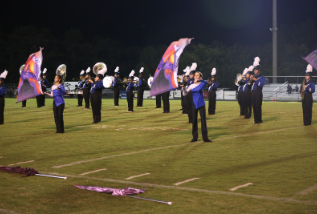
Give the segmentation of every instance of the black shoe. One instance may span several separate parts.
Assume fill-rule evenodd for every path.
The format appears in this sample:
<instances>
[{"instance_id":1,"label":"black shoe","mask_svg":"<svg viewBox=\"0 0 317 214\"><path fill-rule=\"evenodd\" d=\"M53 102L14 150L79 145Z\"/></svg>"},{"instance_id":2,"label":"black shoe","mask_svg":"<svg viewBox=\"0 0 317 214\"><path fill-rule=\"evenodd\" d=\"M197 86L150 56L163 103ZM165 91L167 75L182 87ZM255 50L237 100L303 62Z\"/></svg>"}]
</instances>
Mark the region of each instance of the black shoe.
<instances>
[{"instance_id":1,"label":"black shoe","mask_svg":"<svg viewBox=\"0 0 317 214\"><path fill-rule=\"evenodd\" d=\"M209 139L205 140L203 141L205 142L213 142Z\"/></svg>"},{"instance_id":2,"label":"black shoe","mask_svg":"<svg viewBox=\"0 0 317 214\"><path fill-rule=\"evenodd\" d=\"M182 110L184 109L179 109Z\"/></svg>"},{"instance_id":3,"label":"black shoe","mask_svg":"<svg viewBox=\"0 0 317 214\"><path fill-rule=\"evenodd\" d=\"M196 139L192 139L191 142L196 142L198 140Z\"/></svg>"}]
</instances>

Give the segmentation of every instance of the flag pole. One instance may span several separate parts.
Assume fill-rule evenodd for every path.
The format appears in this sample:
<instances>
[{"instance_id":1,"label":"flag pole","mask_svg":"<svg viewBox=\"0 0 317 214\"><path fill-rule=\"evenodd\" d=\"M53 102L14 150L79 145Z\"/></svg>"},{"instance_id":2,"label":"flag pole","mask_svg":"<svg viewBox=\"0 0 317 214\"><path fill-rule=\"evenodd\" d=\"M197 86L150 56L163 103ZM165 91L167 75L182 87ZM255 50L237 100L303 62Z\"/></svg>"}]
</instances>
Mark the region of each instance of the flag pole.
<instances>
[{"instance_id":1,"label":"flag pole","mask_svg":"<svg viewBox=\"0 0 317 214\"><path fill-rule=\"evenodd\" d=\"M50 175L42 174L36 174L34 175L46 177L58 178L63 179L67 179L67 177L63 177Z\"/></svg>"},{"instance_id":2,"label":"flag pole","mask_svg":"<svg viewBox=\"0 0 317 214\"><path fill-rule=\"evenodd\" d=\"M126 196L139 199L151 201L162 203L170 205L172 205L172 202L161 201L159 200L152 199L140 197L128 195L126 195Z\"/></svg>"}]
</instances>

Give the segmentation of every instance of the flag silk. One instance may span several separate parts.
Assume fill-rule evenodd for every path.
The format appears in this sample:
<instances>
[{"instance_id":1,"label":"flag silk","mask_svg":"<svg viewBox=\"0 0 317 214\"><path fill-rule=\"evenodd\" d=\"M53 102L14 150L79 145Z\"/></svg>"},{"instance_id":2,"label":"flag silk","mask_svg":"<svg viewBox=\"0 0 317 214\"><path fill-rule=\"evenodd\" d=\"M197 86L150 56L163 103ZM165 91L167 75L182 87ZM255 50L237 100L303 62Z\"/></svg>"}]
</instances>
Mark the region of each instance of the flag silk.
<instances>
[{"instance_id":1,"label":"flag silk","mask_svg":"<svg viewBox=\"0 0 317 214\"><path fill-rule=\"evenodd\" d=\"M25 66L21 73L21 74L18 87L18 102L20 102L37 96L42 94L42 90L40 78L41 72L41 66L43 58L42 55L42 49L39 51L30 55L27 60L25 64Z\"/></svg>"},{"instance_id":2,"label":"flag silk","mask_svg":"<svg viewBox=\"0 0 317 214\"><path fill-rule=\"evenodd\" d=\"M151 86L150 92L150 96L153 96L158 95L171 90L178 88L178 83L177 79L179 59L185 47L191 42L192 38L182 38L182 39L172 42L165 52L156 70L153 78L153 82Z\"/></svg>"},{"instance_id":3,"label":"flag silk","mask_svg":"<svg viewBox=\"0 0 317 214\"><path fill-rule=\"evenodd\" d=\"M29 176L33 175L38 174L38 171L32 168L22 168L18 166L16 167L10 167L2 166L4 167L0 167L0 171L11 172L24 174L25 176Z\"/></svg>"},{"instance_id":4,"label":"flag silk","mask_svg":"<svg viewBox=\"0 0 317 214\"><path fill-rule=\"evenodd\" d=\"M98 192L102 193L106 193L111 194L115 196L121 196L133 194L139 194L145 192L146 188L141 189L137 189L129 187L127 187L123 189L119 189L106 187L92 186L85 186L75 185L75 187L82 189L86 189L86 190Z\"/></svg>"},{"instance_id":5,"label":"flag silk","mask_svg":"<svg viewBox=\"0 0 317 214\"><path fill-rule=\"evenodd\" d=\"M317 70L317 50L314 51L307 56L302 58L304 59L304 60L308 62L308 64L309 64Z\"/></svg>"}]
</instances>

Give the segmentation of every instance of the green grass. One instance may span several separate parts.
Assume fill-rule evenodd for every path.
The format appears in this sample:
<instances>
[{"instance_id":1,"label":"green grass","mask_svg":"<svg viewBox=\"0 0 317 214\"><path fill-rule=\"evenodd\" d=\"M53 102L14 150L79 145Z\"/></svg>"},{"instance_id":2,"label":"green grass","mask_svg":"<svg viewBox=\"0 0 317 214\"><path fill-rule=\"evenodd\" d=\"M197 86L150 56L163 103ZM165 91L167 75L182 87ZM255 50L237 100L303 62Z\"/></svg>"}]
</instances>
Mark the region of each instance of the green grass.
<instances>
[{"instance_id":1,"label":"green grass","mask_svg":"<svg viewBox=\"0 0 317 214\"><path fill-rule=\"evenodd\" d=\"M0 127L0 165L5 165L32 160L35 162L20 164L21 167L32 167L44 174L58 174L70 176L67 180L41 177L37 176L23 177L19 174L0 172L0 212L35 213L289 213L317 213L317 189L302 195L298 193L317 184L317 147L316 116L313 112L313 125L307 127L303 127L301 103L271 102L263 102L263 125L253 125L253 119L247 121L238 115L239 111L237 102L217 102L216 116L207 116L208 134L213 143L191 143L191 128L186 115L181 114L179 100L171 100L171 114L162 114L162 109L155 109L155 100L144 100L144 107L134 108L135 112L127 113L127 100L120 100L120 107L114 109L112 100L102 100L102 123L92 125L92 111L77 107L77 99L66 99L66 107L64 112L65 134L56 134L52 108L52 99L46 99L46 107L37 109L35 99L28 100L26 108L21 108L21 104L16 104L16 99L7 98L5 109L5 124ZM139 196L173 202L173 206L126 197L119 197L75 188L74 184L122 188L128 186L138 188L147 187L146 192ZM250 182L254 184L233 192L229 189ZM152 174L126 181L127 177L150 172ZM53 167L87 160L92 161L59 168ZM175 187L174 184L192 178L201 178ZM82 176L81 173L97 170L104 168L108 170ZM312 112L317 110L316 104Z\"/></svg>"}]
</instances>

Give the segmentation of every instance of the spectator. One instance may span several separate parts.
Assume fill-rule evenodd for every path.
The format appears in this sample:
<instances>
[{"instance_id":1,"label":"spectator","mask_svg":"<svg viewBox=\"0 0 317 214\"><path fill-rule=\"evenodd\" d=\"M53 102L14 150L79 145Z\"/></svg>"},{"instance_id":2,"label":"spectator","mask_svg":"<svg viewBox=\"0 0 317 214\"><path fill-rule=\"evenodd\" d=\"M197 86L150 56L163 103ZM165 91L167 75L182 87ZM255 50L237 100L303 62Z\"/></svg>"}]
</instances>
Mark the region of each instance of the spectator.
<instances>
[{"instance_id":1,"label":"spectator","mask_svg":"<svg viewBox=\"0 0 317 214\"><path fill-rule=\"evenodd\" d=\"M295 91L298 92L299 88L297 84L295 87Z\"/></svg>"}]
</instances>

